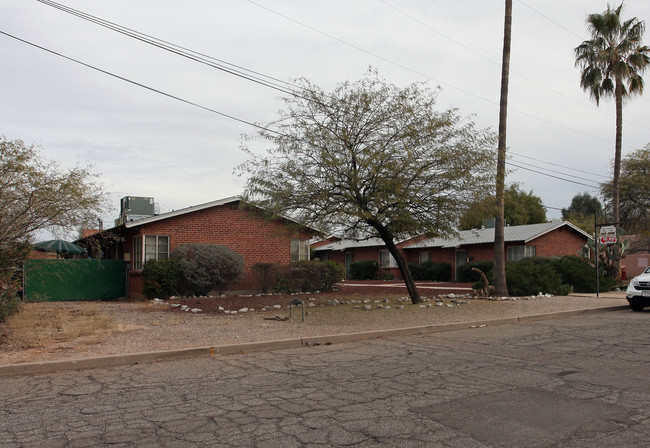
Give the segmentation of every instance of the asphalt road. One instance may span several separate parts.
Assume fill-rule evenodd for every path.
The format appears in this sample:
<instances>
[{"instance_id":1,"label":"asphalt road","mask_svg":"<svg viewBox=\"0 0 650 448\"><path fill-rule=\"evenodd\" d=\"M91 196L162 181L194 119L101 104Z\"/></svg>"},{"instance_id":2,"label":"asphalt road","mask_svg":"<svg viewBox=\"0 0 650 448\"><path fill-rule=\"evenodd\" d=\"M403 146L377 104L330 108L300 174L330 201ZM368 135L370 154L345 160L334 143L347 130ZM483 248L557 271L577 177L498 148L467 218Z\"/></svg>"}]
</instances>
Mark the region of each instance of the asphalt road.
<instances>
[{"instance_id":1,"label":"asphalt road","mask_svg":"<svg viewBox=\"0 0 650 448\"><path fill-rule=\"evenodd\" d=\"M426 335L297 348L240 355L0 379L0 446L5 447L279 447L526 447L644 447L650 445L650 312L614 311L600 314L514 325L478 328Z\"/></svg>"}]
</instances>

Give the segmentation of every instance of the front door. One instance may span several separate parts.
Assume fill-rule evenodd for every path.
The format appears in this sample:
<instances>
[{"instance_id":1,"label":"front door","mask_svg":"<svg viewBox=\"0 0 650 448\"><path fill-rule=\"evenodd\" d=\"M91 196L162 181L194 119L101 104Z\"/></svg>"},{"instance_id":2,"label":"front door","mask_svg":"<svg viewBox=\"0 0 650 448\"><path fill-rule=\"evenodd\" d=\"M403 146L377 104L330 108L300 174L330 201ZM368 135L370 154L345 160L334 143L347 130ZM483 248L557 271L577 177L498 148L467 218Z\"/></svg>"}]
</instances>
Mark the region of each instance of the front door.
<instances>
[{"instance_id":1,"label":"front door","mask_svg":"<svg viewBox=\"0 0 650 448\"><path fill-rule=\"evenodd\" d=\"M352 254L351 252L347 252L346 254L345 252L345 265L346 275L346 279L350 278L350 266L352 262Z\"/></svg>"},{"instance_id":2,"label":"front door","mask_svg":"<svg viewBox=\"0 0 650 448\"><path fill-rule=\"evenodd\" d=\"M455 281L458 281L458 269L466 263L466 251L462 249L460 249L456 251L455 262Z\"/></svg>"}]
</instances>

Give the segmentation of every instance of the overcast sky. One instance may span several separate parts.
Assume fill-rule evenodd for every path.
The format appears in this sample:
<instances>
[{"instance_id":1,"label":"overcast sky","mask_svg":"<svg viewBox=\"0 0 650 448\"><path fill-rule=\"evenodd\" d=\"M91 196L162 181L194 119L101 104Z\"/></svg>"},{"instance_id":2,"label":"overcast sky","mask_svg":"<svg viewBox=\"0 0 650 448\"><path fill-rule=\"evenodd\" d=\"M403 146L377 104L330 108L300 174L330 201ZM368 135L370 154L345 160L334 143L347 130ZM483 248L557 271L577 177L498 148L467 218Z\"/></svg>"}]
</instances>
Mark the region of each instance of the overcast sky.
<instances>
[{"instance_id":1,"label":"overcast sky","mask_svg":"<svg viewBox=\"0 0 650 448\"><path fill-rule=\"evenodd\" d=\"M455 106L463 116L471 117L481 127L497 130L504 5L503 0L272 0L137 0L60 0L63 5L166 41L281 80L304 77L328 91L342 81L360 79L370 65L399 87L422 81L441 89L438 97L440 110ZM245 180L234 175L232 170L247 159L240 147L241 135L256 133L251 126L112 77L0 34L0 135L40 145L45 156L67 166L91 163L100 174L115 208L103 218L108 227L118 215L119 198L128 195L152 197L168 209L178 209L242 193ZM588 38L584 22L588 13L604 11L608 2L589 0L514 0L508 127L508 147L512 157L508 182L519 182L522 188L541 197L547 207L566 208L575 194L582 192L597 193L597 184L610 178L615 134L614 102L606 99L598 109L579 85L579 71L574 66L573 48ZM273 121L282 105L281 92L161 50L33 0L0 0L0 31L198 105L251 122L265 124ZM650 93L630 100L624 107L623 156L650 143ZM650 1L626 0L623 16L650 21ZM559 218L560 211L549 208L547 218ZM650 30L644 42L650 45Z\"/></svg>"}]
</instances>

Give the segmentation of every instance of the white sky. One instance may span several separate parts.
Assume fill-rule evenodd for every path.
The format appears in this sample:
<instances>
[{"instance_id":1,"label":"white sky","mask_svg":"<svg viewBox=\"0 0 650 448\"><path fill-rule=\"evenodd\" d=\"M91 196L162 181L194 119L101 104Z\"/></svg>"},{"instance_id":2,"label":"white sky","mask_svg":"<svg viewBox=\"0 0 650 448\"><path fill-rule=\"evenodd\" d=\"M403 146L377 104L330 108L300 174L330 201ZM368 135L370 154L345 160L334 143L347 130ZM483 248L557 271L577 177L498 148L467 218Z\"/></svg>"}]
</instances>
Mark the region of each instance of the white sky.
<instances>
[{"instance_id":1,"label":"white sky","mask_svg":"<svg viewBox=\"0 0 650 448\"><path fill-rule=\"evenodd\" d=\"M282 80L305 77L329 91L339 82L359 79L370 65L388 80L402 87L421 80L442 88L438 97L440 110L456 106L463 116L472 116L479 127L497 129L504 4L503 0L326 0L234 0L139 1L59 0L65 5L167 41ZM109 228L118 214L119 198L127 195L150 196L169 209L183 208L241 193L246 180L233 175L233 169L247 159L240 149L241 134L254 135L255 128L140 88L0 34L0 134L42 146L44 155L66 166L91 163L101 175L115 208L103 218ZM549 207L566 208L575 194L583 192L597 193L596 184L611 176L615 129L614 102L606 99L598 109L579 85L579 71L574 66L573 48L587 38L585 23L586 14L604 11L607 1L581 0L514 0L508 134L511 162L529 168L590 185L579 185L518 168L506 179L539 196ZM273 121L282 105L279 92L139 42L33 0L0 0L0 30L131 80L242 119L263 124ZM630 100L624 108L623 156L650 143L650 93ZM624 16L650 21L650 1L626 0ZM559 218L560 210L548 209L547 218ZM650 45L650 30L644 42Z\"/></svg>"}]
</instances>

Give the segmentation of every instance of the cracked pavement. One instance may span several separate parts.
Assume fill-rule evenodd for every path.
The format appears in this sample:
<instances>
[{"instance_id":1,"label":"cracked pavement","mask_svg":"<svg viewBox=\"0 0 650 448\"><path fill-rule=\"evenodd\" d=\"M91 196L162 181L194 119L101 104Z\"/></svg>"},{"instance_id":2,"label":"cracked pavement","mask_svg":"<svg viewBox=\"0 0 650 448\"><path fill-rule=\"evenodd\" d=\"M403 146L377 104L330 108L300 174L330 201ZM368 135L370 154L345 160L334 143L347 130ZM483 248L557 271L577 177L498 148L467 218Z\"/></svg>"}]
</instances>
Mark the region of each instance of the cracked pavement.
<instances>
[{"instance_id":1,"label":"cracked pavement","mask_svg":"<svg viewBox=\"0 0 650 448\"><path fill-rule=\"evenodd\" d=\"M614 311L608 313L514 325L468 329L441 333L198 359L0 379L0 446L5 447L209 447L451 447L637 447L650 445L650 361L649 312Z\"/></svg>"}]
</instances>

